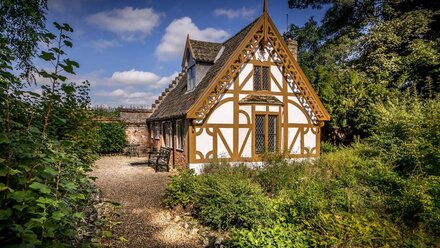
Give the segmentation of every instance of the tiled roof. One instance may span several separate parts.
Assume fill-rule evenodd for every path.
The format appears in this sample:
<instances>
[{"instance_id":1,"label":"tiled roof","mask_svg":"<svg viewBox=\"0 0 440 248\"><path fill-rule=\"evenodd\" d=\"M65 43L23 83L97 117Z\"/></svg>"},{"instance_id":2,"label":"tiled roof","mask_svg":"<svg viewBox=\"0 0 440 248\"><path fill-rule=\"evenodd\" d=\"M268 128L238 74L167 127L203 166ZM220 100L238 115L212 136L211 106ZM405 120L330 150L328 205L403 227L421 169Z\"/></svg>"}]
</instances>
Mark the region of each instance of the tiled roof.
<instances>
[{"instance_id":1,"label":"tiled roof","mask_svg":"<svg viewBox=\"0 0 440 248\"><path fill-rule=\"evenodd\" d=\"M210 85L211 81L221 69L226 62L236 49L257 21L257 19L244 28L235 35L220 45L225 48L224 49L220 56L210 68L204 77L192 92L187 92L186 80L185 76L180 77L175 88L172 89L162 101L147 121L161 120L185 116L190 107L196 102L199 97L201 97L206 88Z\"/></svg>"},{"instance_id":2,"label":"tiled roof","mask_svg":"<svg viewBox=\"0 0 440 248\"><path fill-rule=\"evenodd\" d=\"M222 46L222 43L217 43L202 41L194 40L190 39L189 41L193 52L194 60L198 62L208 62L213 63L218 53Z\"/></svg>"},{"instance_id":3,"label":"tiled roof","mask_svg":"<svg viewBox=\"0 0 440 248\"><path fill-rule=\"evenodd\" d=\"M260 104L279 105L283 105L283 104L279 99L274 96L270 95L249 95L239 101L239 104Z\"/></svg>"}]
</instances>

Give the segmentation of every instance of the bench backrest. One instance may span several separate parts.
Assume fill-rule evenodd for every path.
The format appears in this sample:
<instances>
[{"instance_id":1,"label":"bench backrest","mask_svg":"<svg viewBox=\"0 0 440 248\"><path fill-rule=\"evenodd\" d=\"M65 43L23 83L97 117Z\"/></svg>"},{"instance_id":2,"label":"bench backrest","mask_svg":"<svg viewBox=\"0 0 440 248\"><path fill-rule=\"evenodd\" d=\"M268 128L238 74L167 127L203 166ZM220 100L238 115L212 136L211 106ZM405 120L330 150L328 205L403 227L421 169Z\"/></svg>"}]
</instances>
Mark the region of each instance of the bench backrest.
<instances>
[{"instance_id":1,"label":"bench backrest","mask_svg":"<svg viewBox=\"0 0 440 248\"><path fill-rule=\"evenodd\" d=\"M157 161L162 160L166 162L168 164L170 157L171 150L166 148L161 147L160 150L159 154L157 158Z\"/></svg>"}]
</instances>

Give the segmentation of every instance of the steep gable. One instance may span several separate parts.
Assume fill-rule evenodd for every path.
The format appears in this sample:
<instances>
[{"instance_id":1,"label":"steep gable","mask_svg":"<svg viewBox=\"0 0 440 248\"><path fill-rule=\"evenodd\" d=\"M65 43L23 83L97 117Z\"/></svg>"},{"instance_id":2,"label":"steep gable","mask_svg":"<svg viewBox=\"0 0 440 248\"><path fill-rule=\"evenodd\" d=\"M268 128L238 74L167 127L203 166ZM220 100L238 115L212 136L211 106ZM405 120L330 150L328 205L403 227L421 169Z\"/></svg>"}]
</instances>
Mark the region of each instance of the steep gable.
<instances>
[{"instance_id":1,"label":"steep gable","mask_svg":"<svg viewBox=\"0 0 440 248\"><path fill-rule=\"evenodd\" d=\"M237 76L242 65L251 59L256 50L268 43L274 48L273 51L280 59L278 66L283 67L283 75L292 86L298 89L315 115L318 121L328 121L330 117L311 85L296 61L291 54L267 12L263 12L262 16L257 19L251 29L236 48L236 49L230 56L227 61L219 71L212 79L211 84L206 88L201 96L193 106L187 111L187 118L198 120L203 120L210 110L216 103L221 94L225 92L231 81Z\"/></svg>"},{"instance_id":2,"label":"steep gable","mask_svg":"<svg viewBox=\"0 0 440 248\"><path fill-rule=\"evenodd\" d=\"M192 92L187 92L186 80L184 76L180 79L175 88L163 99L161 103L152 114L148 120L149 121L161 120L165 119L185 116L187 112L201 96L207 87L211 85L212 80L218 73L231 56L237 49L236 49L249 32L256 24L260 18L257 19L241 30L235 35L224 42L221 47L220 50L216 56L217 57L214 64L210 68L204 77Z\"/></svg>"}]
</instances>

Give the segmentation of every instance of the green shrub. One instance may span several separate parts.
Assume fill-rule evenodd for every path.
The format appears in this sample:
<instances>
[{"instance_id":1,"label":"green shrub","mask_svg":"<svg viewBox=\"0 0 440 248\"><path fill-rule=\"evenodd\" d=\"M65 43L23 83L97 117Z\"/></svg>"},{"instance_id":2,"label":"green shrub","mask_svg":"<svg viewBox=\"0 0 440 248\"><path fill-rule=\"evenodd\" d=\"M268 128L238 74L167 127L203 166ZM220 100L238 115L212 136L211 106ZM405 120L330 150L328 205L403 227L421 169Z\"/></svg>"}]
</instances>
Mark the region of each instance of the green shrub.
<instances>
[{"instance_id":1,"label":"green shrub","mask_svg":"<svg viewBox=\"0 0 440 248\"><path fill-rule=\"evenodd\" d=\"M194 170L179 170L179 175L173 176L171 182L166 186L165 195L164 206L172 208L178 205L186 206L194 203L195 195L195 188L198 182L198 177L194 175Z\"/></svg>"},{"instance_id":2,"label":"green shrub","mask_svg":"<svg viewBox=\"0 0 440 248\"><path fill-rule=\"evenodd\" d=\"M126 138L125 127L123 123L99 123L99 128L100 148L99 153L107 154L110 153L118 153L122 152L125 146L126 142Z\"/></svg>"},{"instance_id":3,"label":"green shrub","mask_svg":"<svg viewBox=\"0 0 440 248\"><path fill-rule=\"evenodd\" d=\"M320 211L312 218L303 220L305 228L309 230L309 240L312 244L313 247L319 246L322 247L401 247L402 238L399 231L396 226L385 219L373 214L367 214L335 213L329 212L325 213Z\"/></svg>"},{"instance_id":4,"label":"green shrub","mask_svg":"<svg viewBox=\"0 0 440 248\"><path fill-rule=\"evenodd\" d=\"M270 163L266 162L265 166L259 169L257 177L257 180L262 187L270 194L274 194L278 193L281 189L289 188L293 186L292 184L297 183L297 175L299 168L302 165L299 163L292 163L290 164L284 161L280 161L282 162Z\"/></svg>"},{"instance_id":5,"label":"green shrub","mask_svg":"<svg viewBox=\"0 0 440 248\"><path fill-rule=\"evenodd\" d=\"M323 154L337 151L337 147L332 144L329 142L324 141L322 142L321 142L320 146L321 154Z\"/></svg>"},{"instance_id":6,"label":"green shrub","mask_svg":"<svg viewBox=\"0 0 440 248\"><path fill-rule=\"evenodd\" d=\"M376 106L377 116L378 121L373 135L369 140L374 147L377 147L383 160L393 164L396 171L403 175L407 176L419 174L440 175L440 121L440 97L430 100L422 101L414 97L409 96L405 99L400 101L390 102Z\"/></svg>"},{"instance_id":7,"label":"green shrub","mask_svg":"<svg viewBox=\"0 0 440 248\"><path fill-rule=\"evenodd\" d=\"M230 239L228 242L231 247L305 247L309 246L309 238L306 231L304 231L297 227L291 224L279 224L277 223L270 227L264 227L260 225L251 229L232 229L230 235Z\"/></svg>"},{"instance_id":8,"label":"green shrub","mask_svg":"<svg viewBox=\"0 0 440 248\"><path fill-rule=\"evenodd\" d=\"M195 212L197 217L204 223L218 229L228 229L234 227L250 227L257 224L263 223L269 219L270 200L263 193L260 186L249 179L245 179L239 175L229 174L216 174L214 175L205 175L200 178L200 184L196 189L196 195Z\"/></svg>"}]
</instances>

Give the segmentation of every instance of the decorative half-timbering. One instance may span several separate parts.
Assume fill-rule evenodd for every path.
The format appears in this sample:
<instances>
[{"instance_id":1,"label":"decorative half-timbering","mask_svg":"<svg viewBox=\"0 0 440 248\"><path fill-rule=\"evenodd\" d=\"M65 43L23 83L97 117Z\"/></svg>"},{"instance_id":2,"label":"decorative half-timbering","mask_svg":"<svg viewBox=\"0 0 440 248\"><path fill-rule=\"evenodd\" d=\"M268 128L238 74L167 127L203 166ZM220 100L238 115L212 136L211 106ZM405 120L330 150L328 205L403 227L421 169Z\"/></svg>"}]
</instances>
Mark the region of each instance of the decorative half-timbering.
<instances>
[{"instance_id":1,"label":"decorative half-timbering","mask_svg":"<svg viewBox=\"0 0 440 248\"><path fill-rule=\"evenodd\" d=\"M176 85L160 102L149 119L151 134L157 139L161 139L161 146L170 146L180 158L177 165L194 169L198 171L207 163L220 158L233 162L261 162L262 154L274 152L283 154L287 158L306 158L320 156L320 136L321 128L330 117L296 61L296 50L292 53L289 49L293 43L288 47L269 16L265 7L262 15L231 38L222 43L205 42L193 40L188 36L182 62L182 73L176 81Z\"/></svg>"}]
</instances>

